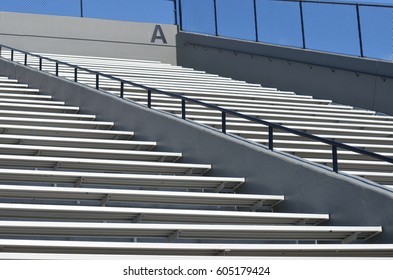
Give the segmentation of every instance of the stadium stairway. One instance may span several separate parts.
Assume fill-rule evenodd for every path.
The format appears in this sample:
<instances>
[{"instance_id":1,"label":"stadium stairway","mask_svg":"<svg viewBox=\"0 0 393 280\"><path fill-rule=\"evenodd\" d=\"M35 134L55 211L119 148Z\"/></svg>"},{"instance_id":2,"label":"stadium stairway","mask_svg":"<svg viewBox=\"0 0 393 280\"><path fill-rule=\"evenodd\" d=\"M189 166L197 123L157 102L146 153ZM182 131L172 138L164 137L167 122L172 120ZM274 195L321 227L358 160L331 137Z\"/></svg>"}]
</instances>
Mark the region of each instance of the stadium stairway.
<instances>
[{"instance_id":1,"label":"stadium stairway","mask_svg":"<svg viewBox=\"0 0 393 280\"><path fill-rule=\"evenodd\" d=\"M177 162L183 157L181 151L175 152L160 151L155 141L133 141L133 131L113 130L114 122L97 120L95 116L80 113L80 108L65 103L15 80L0 77L0 162L0 256L12 253L26 258L26 254L51 254L172 255L275 256L393 256L393 246L386 244L364 244L383 231L381 226L323 226L330 218L329 213L284 213L274 211L276 205L286 202L282 194L271 195L239 194L235 191L246 182L247 178L237 177L219 177L208 175L213 167L209 164ZM169 76L160 84L167 89L174 89L172 75L179 77L178 84L184 76L183 87L190 86L189 95L206 93L206 89L199 92L192 84L203 81L217 89L217 99L231 89L244 95L243 103L261 113L265 99L272 103L271 107L286 107L274 98L291 103L291 111L296 112L297 104L307 112L329 112L328 108L352 117L355 127L357 119L378 120L387 130L373 128L382 139L388 138L389 117L378 117L369 112L349 108L288 93L284 93L181 68L149 62L113 60L113 72L131 73L133 68L124 65L136 65L138 76L147 82L151 77L145 77L146 72L153 72L157 84L162 76ZM210 125L210 117L215 118L214 114L205 114L195 107L195 121ZM79 63L89 62L89 67L111 68L92 58L78 58ZM128 89L127 95L138 103L142 100L135 89ZM158 107L172 112L171 102L164 98ZM102 86L109 91L115 90L112 85L103 81ZM251 128L243 134L258 136ZM282 135L283 142L298 143ZM75 58L62 56L61 59L71 60ZM356 138L343 133L343 137ZM86 84L93 82L86 78ZM378 144L370 140L370 145ZM230 106L237 106L237 101ZM349 126L353 123L343 122Z\"/></svg>"},{"instance_id":2,"label":"stadium stairway","mask_svg":"<svg viewBox=\"0 0 393 280\"><path fill-rule=\"evenodd\" d=\"M372 152L388 157L393 157L393 116L379 115L375 112L332 103L331 100L314 99L310 96L297 95L293 92L283 91L221 77L192 69L150 61L48 54L41 55L104 73L153 88L182 95L264 120ZM340 172L355 176L359 176L388 187L393 187L393 163L379 161L373 158L350 151L338 149L338 162ZM331 149L329 145L285 132L274 132L274 150L300 157L316 164L332 167ZM226 132L264 145L268 145L268 130L266 126L228 115L226 119ZM220 112L190 103L187 107L187 119L219 129L222 125ZM156 109L166 111L181 117L182 113L181 101L162 94L152 93L151 106ZM144 105L148 102L146 90L124 84L124 97ZM107 78L100 78L100 89L119 96L120 84ZM77 81L95 87L97 82L92 74L80 72ZM69 79L74 79L73 69L59 64L60 75ZM42 69L55 74L53 63L43 62ZM16 53L13 60L23 62L24 56ZM10 59L10 52L4 49L2 56ZM32 58L29 63L38 65L38 59Z\"/></svg>"}]
</instances>

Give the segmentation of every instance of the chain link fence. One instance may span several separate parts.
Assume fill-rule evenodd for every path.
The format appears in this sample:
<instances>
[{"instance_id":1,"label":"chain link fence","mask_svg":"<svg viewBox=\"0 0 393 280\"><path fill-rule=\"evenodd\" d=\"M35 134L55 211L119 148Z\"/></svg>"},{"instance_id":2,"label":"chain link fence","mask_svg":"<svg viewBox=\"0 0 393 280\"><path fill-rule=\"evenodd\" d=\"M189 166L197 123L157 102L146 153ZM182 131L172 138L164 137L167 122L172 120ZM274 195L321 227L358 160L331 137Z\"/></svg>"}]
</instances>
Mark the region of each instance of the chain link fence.
<instances>
[{"instance_id":1,"label":"chain link fence","mask_svg":"<svg viewBox=\"0 0 393 280\"><path fill-rule=\"evenodd\" d=\"M330 52L388 60L393 61L393 6L385 5L325 2L309 0L67 0L63 1L43 0L0 0L0 11L105 19L114 20L174 24L180 23L182 30L186 31L241 39Z\"/></svg>"},{"instance_id":2,"label":"chain link fence","mask_svg":"<svg viewBox=\"0 0 393 280\"><path fill-rule=\"evenodd\" d=\"M128 21L146 22L168 24L176 24L175 7L174 0L66 0L62 1L44 0L0 0L0 11L9 12L41 14L63 16L83 17L113 20Z\"/></svg>"},{"instance_id":3,"label":"chain link fence","mask_svg":"<svg viewBox=\"0 0 393 280\"><path fill-rule=\"evenodd\" d=\"M328 2L308 0L180 0L182 11L181 30L195 32L275 44L337 53L356 56L360 56L393 61L393 5L367 4L348 2Z\"/></svg>"}]
</instances>

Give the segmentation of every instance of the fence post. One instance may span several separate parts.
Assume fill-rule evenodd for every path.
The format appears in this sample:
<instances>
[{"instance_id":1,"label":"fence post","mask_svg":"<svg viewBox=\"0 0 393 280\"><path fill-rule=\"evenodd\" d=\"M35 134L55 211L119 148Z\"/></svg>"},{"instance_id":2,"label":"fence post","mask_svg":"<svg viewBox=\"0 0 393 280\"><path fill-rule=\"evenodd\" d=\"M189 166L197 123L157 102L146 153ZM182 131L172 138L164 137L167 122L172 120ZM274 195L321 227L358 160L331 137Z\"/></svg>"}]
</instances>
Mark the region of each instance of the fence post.
<instances>
[{"instance_id":1,"label":"fence post","mask_svg":"<svg viewBox=\"0 0 393 280\"><path fill-rule=\"evenodd\" d=\"M253 0L254 4L254 13L255 29L255 34L256 42L259 42L258 30L258 26L257 11L257 5L256 0Z\"/></svg>"},{"instance_id":2,"label":"fence post","mask_svg":"<svg viewBox=\"0 0 393 280\"><path fill-rule=\"evenodd\" d=\"M364 57L363 48L362 36L361 27L360 13L359 8L359 4L356 4L357 21L358 27L359 44L360 48L360 53L361 57Z\"/></svg>"},{"instance_id":3,"label":"fence post","mask_svg":"<svg viewBox=\"0 0 393 280\"><path fill-rule=\"evenodd\" d=\"M82 19L84 17L83 12L83 0L80 0L80 13Z\"/></svg>"},{"instance_id":4,"label":"fence post","mask_svg":"<svg viewBox=\"0 0 393 280\"><path fill-rule=\"evenodd\" d=\"M215 36L218 36L218 27L217 12L217 5L216 1L218 0L214 0L214 13L215 29Z\"/></svg>"},{"instance_id":5,"label":"fence post","mask_svg":"<svg viewBox=\"0 0 393 280\"><path fill-rule=\"evenodd\" d=\"M274 127L270 126L268 128L268 146L270 150L273 150L274 149L273 140L273 128Z\"/></svg>"},{"instance_id":6,"label":"fence post","mask_svg":"<svg viewBox=\"0 0 393 280\"><path fill-rule=\"evenodd\" d=\"M185 99L182 99L181 103L182 105L182 119L184 119L185 121L186 117L186 103Z\"/></svg>"},{"instance_id":7,"label":"fence post","mask_svg":"<svg viewBox=\"0 0 393 280\"><path fill-rule=\"evenodd\" d=\"M332 159L333 171L337 173L338 173L338 159L337 150L337 146L333 144L332 147Z\"/></svg>"},{"instance_id":8,"label":"fence post","mask_svg":"<svg viewBox=\"0 0 393 280\"><path fill-rule=\"evenodd\" d=\"M226 134L226 112L222 111L222 133Z\"/></svg>"},{"instance_id":9,"label":"fence post","mask_svg":"<svg viewBox=\"0 0 393 280\"><path fill-rule=\"evenodd\" d=\"M151 108L151 102L152 94L151 90L148 90L147 103L148 108Z\"/></svg>"},{"instance_id":10,"label":"fence post","mask_svg":"<svg viewBox=\"0 0 393 280\"><path fill-rule=\"evenodd\" d=\"M96 89L99 90L99 74L96 74Z\"/></svg>"},{"instance_id":11,"label":"fence post","mask_svg":"<svg viewBox=\"0 0 393 280\"><path fill-rule=\"evenodd\" d=\"M78 69L76 66L74 69L74 82L77 82L78 80Z\"/></svg>"},{"instance_id":12,"label":"fence post","mask_svg":"<svg viewBox=\"0 0 393 280\"><path fill-rule=\"evenodd\" d=\"M300 15L301 23L302 39L302 44L303 49L306 49L306 41L305 36L304 23L303 6L302 0L300 0L299 3Z\"/></svg>"},{"instance_id":13,"label":"fence post","mask_svg":"<svg viewBox=\"0 0 393 280\"><path fill-rule=\"evenodd\" d=\"M123 100L124 98L124 83L125 82L121 81L120 86L120 96Z\"/></svg>"}]
</instances>

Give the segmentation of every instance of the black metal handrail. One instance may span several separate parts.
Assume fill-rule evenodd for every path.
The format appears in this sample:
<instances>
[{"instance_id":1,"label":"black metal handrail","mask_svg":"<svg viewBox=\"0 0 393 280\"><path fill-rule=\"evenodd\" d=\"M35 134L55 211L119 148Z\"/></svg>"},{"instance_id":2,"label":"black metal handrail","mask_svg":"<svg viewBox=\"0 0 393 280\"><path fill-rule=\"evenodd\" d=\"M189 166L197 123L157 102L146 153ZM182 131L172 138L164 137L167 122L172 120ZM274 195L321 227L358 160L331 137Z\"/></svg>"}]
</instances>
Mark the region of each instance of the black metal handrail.
<instances>
[{"instance_id":1,"label":"black metal handrail","mask_svg":"<svg viewBox=\"0 0 393 280\"><path fill-rule=\"evenodd\" d=\"M24 55L24 65L28 67L28 56L39 58L39 70L43 72L42 61L44 60L53 62L55 66L55 75L59 77L59 65L64 65L74 69L74 82L78 83L78 71L83 71L95 75L96 79L96 84L95 88L99 90L100 77L108 78L108 79L119 82L120 86L120 98L124 99L124 85L129 85L143 89L147 91L147 107L151 109L152 101L152 93L158 93L182 100L181 101L181 105L182 119L186 119L186 102L198 105L221 112L221 130L225 135L227 131L227 115L233 116L259 124L264 125L268 127L268 146L270 150L274 150L274 129L290 133L302 137L329 145L331 146L332 154L332 165L334 173L339 171L338 158L337 152L338 148L345 150L350 151L379 160L391 163L393 164L393 158L384 156L379 154L355 147L298 130L243 114L238 112L207 103L178 94L170 92L164 91L137 83L129 81L83 67L35 54L24 51L0 44L0 57L3 48L11 50L11 61L14 61L14 53L18 52Z\"/></svg>"}]
</instances>

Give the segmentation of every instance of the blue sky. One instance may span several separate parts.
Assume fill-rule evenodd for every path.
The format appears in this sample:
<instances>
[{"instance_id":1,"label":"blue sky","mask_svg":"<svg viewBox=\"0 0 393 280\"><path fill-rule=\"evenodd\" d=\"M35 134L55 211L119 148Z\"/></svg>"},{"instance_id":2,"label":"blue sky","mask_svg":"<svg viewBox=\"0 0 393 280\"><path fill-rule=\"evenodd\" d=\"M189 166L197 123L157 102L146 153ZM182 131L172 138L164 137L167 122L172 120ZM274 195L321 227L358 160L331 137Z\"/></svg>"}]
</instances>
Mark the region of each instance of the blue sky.
<instances>
[{"instance_id":1,"label":"blue sky","mask_svg":"<svg viewBox=\"0 0 393 280\"><path fill-rule=\"evenodd\" d=\"M360 54L356 15L355 8L347 6L304 4L304 17L306 44L306 48L356 55ZM83 12L85 17L137 21L142 21L173 24L174 20L173 2L165 0L83 0ZM266 0L257 0L258 28L258 34L260 41L298 47L302 47L302 41L298 3ZM365 56L393 60L393 9L373 8L360 8L364 52ZM219 35L249 40L255 40L255 27L253 7L253 0L216 0L218 12L218 27ZM55 1L51 0L0 0L0 7L1 11L25 12L69 16L80 16L80 0ZM214 34L214 23L213 0L182 0L184 30L210 34ZM393 0L360 0L356 2L393 4Z\"/></svg>"}]
</instances>

